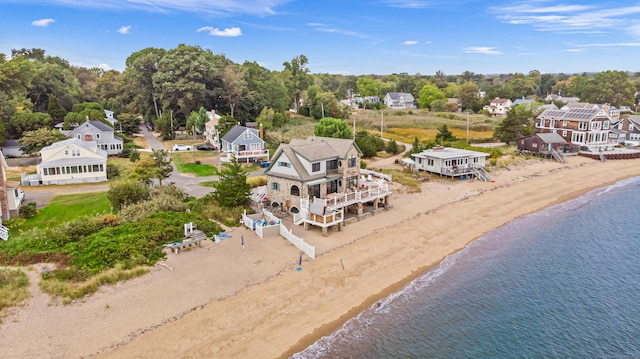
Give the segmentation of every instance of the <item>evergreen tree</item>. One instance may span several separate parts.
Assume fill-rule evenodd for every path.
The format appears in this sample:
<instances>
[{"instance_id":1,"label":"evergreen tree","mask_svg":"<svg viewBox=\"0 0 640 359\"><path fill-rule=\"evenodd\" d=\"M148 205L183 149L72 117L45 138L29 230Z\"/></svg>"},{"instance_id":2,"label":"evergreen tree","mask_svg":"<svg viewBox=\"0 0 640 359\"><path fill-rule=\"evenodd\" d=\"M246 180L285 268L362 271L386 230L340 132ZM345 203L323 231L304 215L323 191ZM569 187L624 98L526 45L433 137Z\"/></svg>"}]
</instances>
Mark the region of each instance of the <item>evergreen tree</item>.
<instances>
[{"instance_id":1,"label":"evergreen tree","mask_svg":"<svg viewBox=\"0 0 640 359\"><path fill-rule=\"evenodd\" d=\"M456 140L456 138L448 128L446 124L445 124L440 128L438 130L438 134L436 134L436 142L443 144L444 142L448 142Z\"/></svg>"},{"instance_id":2,"label":"evergreen tree","mask_svg":"<svg viewBox=\"0 0 640 359\"><path fill-rule=\"evenodd\" d=\"M219 181L213 186L216 190L212 195L219 205L223 208L230 208L249 205L250 199L250 194L251 190L250 186L247 182L247 176L235 157L236 156L232 156L230 163L222 172Z\"/></svg>"}]
</instances>

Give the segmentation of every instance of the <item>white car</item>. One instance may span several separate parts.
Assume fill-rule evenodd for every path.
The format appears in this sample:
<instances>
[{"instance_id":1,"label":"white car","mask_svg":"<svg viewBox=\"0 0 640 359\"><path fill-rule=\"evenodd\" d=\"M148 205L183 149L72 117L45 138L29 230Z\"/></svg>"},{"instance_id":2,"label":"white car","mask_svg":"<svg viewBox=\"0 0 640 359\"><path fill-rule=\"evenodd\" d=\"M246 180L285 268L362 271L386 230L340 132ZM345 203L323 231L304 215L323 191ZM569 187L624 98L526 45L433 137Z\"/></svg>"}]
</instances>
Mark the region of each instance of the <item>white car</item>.
<instances>
[{"instance_id":1,"label":"white car","mask_svg":"<svg viewBox=\"0 0 640 359\"><path fill-rule=\"evenodd\" d=\"M188 151L192 150L191 146L186 145L182 144L175 144L173 147L173 151Z\"/></svg>"}]
</instances>

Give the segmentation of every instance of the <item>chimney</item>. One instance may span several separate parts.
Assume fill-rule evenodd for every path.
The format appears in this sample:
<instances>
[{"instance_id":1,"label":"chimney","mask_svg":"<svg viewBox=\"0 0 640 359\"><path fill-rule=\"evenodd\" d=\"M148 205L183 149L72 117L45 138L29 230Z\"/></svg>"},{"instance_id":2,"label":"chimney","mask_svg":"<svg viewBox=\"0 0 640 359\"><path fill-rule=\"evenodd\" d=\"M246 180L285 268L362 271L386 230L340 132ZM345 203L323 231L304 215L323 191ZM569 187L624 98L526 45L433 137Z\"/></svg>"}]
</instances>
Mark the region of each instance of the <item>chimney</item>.
<instances>
[{"instance_id":1,"label":"chimney","mask_svg":"<svg viewBox=\"0 0 640 359\"><path fill-rule=\"evenodd\" d=\"M264 140L264 133L263 124L261 123L259 123L259 137Z\"/></svg>"},{"instance_id":2,"label":"chimney","mask_svg":"<svg viewBox=\"0 0 640 359\"><path fill-rule=\"evenodd\" d=\"M87 114L86 118L86 122L90 122L89 116Z\"/></svg>"}]
</instances>

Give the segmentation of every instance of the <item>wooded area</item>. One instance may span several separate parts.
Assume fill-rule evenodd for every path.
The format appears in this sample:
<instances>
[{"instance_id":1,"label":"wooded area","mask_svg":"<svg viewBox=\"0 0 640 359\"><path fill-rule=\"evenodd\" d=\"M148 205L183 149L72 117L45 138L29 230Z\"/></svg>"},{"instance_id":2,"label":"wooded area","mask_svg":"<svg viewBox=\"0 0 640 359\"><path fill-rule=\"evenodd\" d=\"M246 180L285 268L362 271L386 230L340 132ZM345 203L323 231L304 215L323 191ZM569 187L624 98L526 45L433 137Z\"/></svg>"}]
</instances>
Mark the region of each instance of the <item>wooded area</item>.
<instances>
[{"instance_id":1,"label":"wooded area","mask_svg":"<svg viewBox=\"0 0 640 359\"><path fill-rule=\"evenodd\" d=\"M416 98L420 107L440 111L448 111L446 98L456 98L464 111L477 113L495 97L514 99L533 96L544 97L551 93L579 97L581 102L606 103L616 106L628 106L635 111L640 100L640 72L608 71L597 73L567 74L542 74L535 69L527 73L484 75L467 71L457 75L447 75L439 71L431 75L401 73L397 74L360 76L331 74L310 74L308 66L309 61L304 54L285 62L281 71L273 71L249 61L239 64L209 50L182 44L173 49L145 48L127 57L125 71L78 67L59 57L46 55L44 49L27 49L13 50L10 56L0 53L0 140L20 137L23 132L58 124L82 121L86 117L100 121L104 115L94 106L78 105L89 102L113 111L123 123L140 116L161 126L185 127L190 116L203 108L230 117L242 123L268 118L274 127L286 120L289 108L318 119L324 117L349 118L349 109L339 104L339 100L352 96L377 96L381 98L388 92L408 92ZM202 126L202 121L194 117L194 125ZM381 105L365 103L366 109ZM482 91L487 94L481 98L477 95Z\"/></svg>"}]
</instances>

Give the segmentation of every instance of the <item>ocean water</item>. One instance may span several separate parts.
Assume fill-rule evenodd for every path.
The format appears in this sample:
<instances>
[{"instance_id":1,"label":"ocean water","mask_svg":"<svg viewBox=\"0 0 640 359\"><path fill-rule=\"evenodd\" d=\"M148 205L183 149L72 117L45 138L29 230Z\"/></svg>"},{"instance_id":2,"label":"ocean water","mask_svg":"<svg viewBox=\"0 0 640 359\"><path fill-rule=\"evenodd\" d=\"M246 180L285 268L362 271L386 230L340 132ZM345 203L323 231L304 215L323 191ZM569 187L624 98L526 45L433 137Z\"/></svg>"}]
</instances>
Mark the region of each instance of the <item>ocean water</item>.
<instances>
[{"instance_id":1,"label":"ocean water","mask_svg":"<svg viewBox=\"0 0 640 359\"><path fill-rule=\"evenodd\" d=\"M633 178L608 187L595 190L581 197L516 220L487 234L404 288L350 320L339 330L293 356L297 359L308 358L640 358L640 178Z\"/></svg>"}]
</instances>

